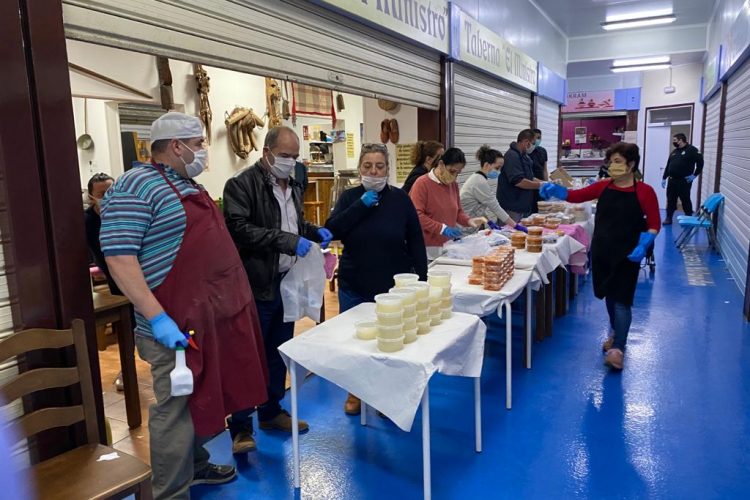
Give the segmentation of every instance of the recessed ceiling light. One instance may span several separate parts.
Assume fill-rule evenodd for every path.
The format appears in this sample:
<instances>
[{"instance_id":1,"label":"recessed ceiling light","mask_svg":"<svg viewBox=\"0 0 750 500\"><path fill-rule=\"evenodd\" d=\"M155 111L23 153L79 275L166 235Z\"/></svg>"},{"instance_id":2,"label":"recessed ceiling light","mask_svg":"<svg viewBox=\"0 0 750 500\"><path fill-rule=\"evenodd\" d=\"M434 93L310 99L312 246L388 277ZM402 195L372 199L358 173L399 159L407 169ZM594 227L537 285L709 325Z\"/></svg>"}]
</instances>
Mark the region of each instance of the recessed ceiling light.
<instances>
[{"instance_id":1,"label":"recessed ceiling light","mask_svg":"<svg viewBox=\"0 0 750 500\"><path fill-rule=\"evenodd\" d=\"M660 16L626 20L610 22L609 21L601 24L604 30L616 30L668 24L676 21L676 16L672 15L667 15L663 16Z\"/></svg>"},{"instance_id":2,"label":"recessed ceiling light","mask_svg":"<svg viewBox=\"0 0 750 500\"><path fill-rule=\"evenodd\" d=\"M670 63L670 56L656 56L652 57L635 58L625 59L620 59L614 60L612 66L617 67L639 65L657 64L661 64Z\"/></svg>"},{"instance_id":3,"label":"recessed ceiling light","mask_svg":"<svg viewBox=\"0 0 750 500\"><path fill-rule=\"evenodd\" d=\"M605 20L608 22L613 22L635 20L652 17L669 16L674 14L672 8L666 8L664 9L658 9L646 11L633 12L629 13L607 15Z\"/></svg>"},{"instance_id":4,"label":"recessed ceiling light","mask_svg":"<svg viewBox=\"0 0 750 500\"><path fill-rule=\"evenodd\" d=\"M614 67L614 66L610 68L611 72L616 73L628 72L637 71L643 71L665 69L671 68L671 64L652 64L648 65L639 65L618 67Z\"/></svg>"}]
</instances>

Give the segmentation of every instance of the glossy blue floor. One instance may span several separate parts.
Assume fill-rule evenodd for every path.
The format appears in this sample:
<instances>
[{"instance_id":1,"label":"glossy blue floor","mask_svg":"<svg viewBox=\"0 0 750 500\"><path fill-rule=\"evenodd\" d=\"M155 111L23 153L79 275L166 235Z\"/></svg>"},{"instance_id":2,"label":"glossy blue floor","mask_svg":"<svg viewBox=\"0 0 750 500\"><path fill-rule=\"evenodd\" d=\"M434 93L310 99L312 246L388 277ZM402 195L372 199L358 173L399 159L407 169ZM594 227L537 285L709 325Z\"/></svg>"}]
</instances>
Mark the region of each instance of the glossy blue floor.
<instances>
[{"instance_id":1,"label":"glossy blue floor","mask_svg":"<svg viewBox=\"0 0 750 500\"><path fill-rule=\"evenodd\" d=\"M474 453L472 380L436 376L431 384L433 496L439 499L479 498L538 499L563 498L750 498L750 328L741 317L741 296L718 255L705 252L705 240L696 240L697 249L684 257L672 245L674 228L667 228L656 241L657 270L652 280L644 273L638 289L624 372L611 374L602 364L601 342L608 331L604 304L593 297L590 280L584 283L568 314L556 320L553 337L534 345L533 370L522 368L521 327L516 330L513 378L515 403L511 412L504 409L504 341L498 323L490 329L482 380L484 452ZM331 499L418 499L422 497L421 419L418 415L411 433L404 433L388 421L372 416L368 427L362 428L357 417L346 417L342 410L345 391L317 377L311 377L300 391L301 416L309 421L312 431L301 436L302 498ZM239 479L218 487L193 487L193 497L208 499L293 498L291 437L257 431L258 451L238 463ZM232 463L230 437L225 433L209 443L213 462Z\"/></svg>"}]
</instances>

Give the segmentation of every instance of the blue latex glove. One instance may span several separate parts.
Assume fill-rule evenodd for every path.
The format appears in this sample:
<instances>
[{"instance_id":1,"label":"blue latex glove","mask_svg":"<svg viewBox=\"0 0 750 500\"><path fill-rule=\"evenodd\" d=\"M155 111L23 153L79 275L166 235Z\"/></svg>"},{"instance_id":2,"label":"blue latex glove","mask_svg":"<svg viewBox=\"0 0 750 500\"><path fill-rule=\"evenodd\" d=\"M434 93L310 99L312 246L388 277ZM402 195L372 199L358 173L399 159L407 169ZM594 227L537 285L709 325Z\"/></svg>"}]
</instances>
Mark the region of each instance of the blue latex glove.
<instances>
[{"instance_id":1,"label":"blue latex glove","mask_svg":"<svg viewBox=\"0 0 750 500\"><path fill-rule=\"evenodd\" d=\"M528 229L524 226L520 224L516 224L514 227L515 230L521 231L525 233L528 233Z\"/></svg>"},{"instance_id":2,"label":"blue latex glove","mask_svg":"<svg viewBox=\"0 0 750 500\"><path fill-rule=\"evenodd\" d=\"M500 230L501 228L499 225L494 222L490 220L489 220L487 224L490 229L496 230Z\"/></svg>"},{"instance_id":3,"label":"blue latex glove","mask_svg":"<svg viewBox=\"0 0 750 500\"><path fill-rule=\"evenodd\" d=\"M453 228L449 227L447 227L443 230L442 235L446 237L447 237L452 240L460 239L462 235L461 231L458 227Z\"/></svg>"},{"instance_id":4,"label":"blue latex glove","mask_svg":"<svg viewBox=\"0 0 750 500\"><path fill-rule=\"evenodd\" d=\"M322 248L326 248L329 244L333 238L333 235L328 229L324 228L320 228L318 231L319 236L322 238L321 247Z\"/></svg>"},{"instance_id":5,"label":"blue latex glove","mask_svg":"<svg viewBox=\"0 0 750 500\"><path fill-rule=\"evenodd\" d=\"M631 261L636 263L640 262L645 258L647 249L655 242L656 235L650 232L643 232L640 236L638 245L635 248L627 258Z\"/></svg>"},{"instance_id":6,"label":"blue latex glove","mask_svg":"<svg viewBox=\"0 0 750 500\"><path fill-rule=\"evenodd\" d=\"M666 188L667 184L666 178L665 180L664 178L661 182L661 186L662 188Z\"/></svg>"},{"instance_id":7,"label":"blue latex glove","mask_svg":"<svg viewBox=\"0 0 750 500\"><path fill-rule=\"evenodd\" d=\"M168 316L166 312L163 312L149 320L153 336L161 344L170 349L175 349L179 347L186 348L188 345L188 341L184 334L172 319Z\"/></svg>"},{"instance_id":8,"label":"blue latex glove","mask_svg":"<svg viewBox=\"0 0 750 500\"><path fill-rule=\"evenodd\" d=\"M686 179L688 183L692 183L696 178L696 176L694 175L690 175L685 178Z\"/></svg>"},{"instance_id":9,"label":"blue latex glove","mask_svg":"<svg viewBox=\"0 0 750 500\"><path fill-rule=\"evenodd\" d=\"M557 184L551 183L546 183L541 186L539 191L541 196L544 200L548 200L551 198L556 198L562 200L566 200L568 196L568 189L563 186Z\"/></svg>"},{"instance_id":10,"label":"blue latex glove","mask_svg":"<svg viewBox=\"0 0 750 500\"><path fill-rule=\"evenodd\" d=\"M377 191L367 191L361 196L361 200L365 205L367 207L371 207L378 204L379 198Z\"/></svg>"},{"instance_id":11,"label":"blue latex glove","mask_svg":"<svg viewBox=\"0 0 750 500\"><path fill-rule=\"evenodd\" d=\"M296 249L296 255L300 257L305 257L309 252L312 246L312 242L306 239L307 238L300 237Z\"/></svg>"}]
</instances>

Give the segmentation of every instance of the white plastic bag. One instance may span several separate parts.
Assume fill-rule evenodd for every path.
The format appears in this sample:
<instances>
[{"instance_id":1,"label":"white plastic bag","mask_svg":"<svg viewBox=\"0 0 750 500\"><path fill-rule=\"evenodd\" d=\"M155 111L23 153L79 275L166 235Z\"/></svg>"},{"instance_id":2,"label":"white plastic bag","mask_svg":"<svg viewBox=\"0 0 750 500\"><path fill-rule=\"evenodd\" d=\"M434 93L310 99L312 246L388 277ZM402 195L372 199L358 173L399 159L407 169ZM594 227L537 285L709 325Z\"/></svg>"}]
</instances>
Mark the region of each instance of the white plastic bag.
<instances>
[{"instance_id":1,"label":"white plastic bag","mask_svg":"<svg viewBox=\"0 0 750 500\"><path fill-rule=\"evenodd\" d=\"M448 258L463 260L470 260L474 257L488 254L494 246L507 244L511 241L498 231L480 231L475 234L465 237L460 240L446 242L443 247Z\"/></svg>"},{"instance_id":2,"label":"white plastic bag","mask_svg":"<svg viewBox=\"0 0 750 500\"><path fill-rule=\"evenodd\" d=\"M314 244L307 255L303 258L298 258L281 282L280 291L284 309L283 321L292 322L302 319L305 315L316 322L320 321L320 311L322 306L325 281L324 256L319 246Z\"/></svg>"}]
</instances>

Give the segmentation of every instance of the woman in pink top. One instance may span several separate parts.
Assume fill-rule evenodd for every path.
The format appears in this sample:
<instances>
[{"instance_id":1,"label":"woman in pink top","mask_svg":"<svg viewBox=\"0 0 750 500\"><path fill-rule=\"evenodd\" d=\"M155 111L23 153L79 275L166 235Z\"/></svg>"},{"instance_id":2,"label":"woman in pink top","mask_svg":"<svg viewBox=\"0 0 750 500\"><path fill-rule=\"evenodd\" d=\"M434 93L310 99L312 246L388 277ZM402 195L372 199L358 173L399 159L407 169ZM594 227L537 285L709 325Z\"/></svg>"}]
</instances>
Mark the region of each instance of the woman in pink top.
<instances>
[{"instance_id":1,"label":"woman in pink top","mask_svg":"<svg viewBox=\"0 0 750 500\"><path fill-rule=\"evenodd\" d=\"M428 259L434 260L440 255L442 246L447 241L460 238L462 234L459 226L467 226L478 227L487 222L483 216L471 219L465 214L461 206L459 195L459 188L456 182L457 177L464 168L466 161L464 153L459 148L448 148L437 162L437 166L426 175L421 176L414 184L409 194L418 214L427 250Z\"/></svg>"}]
</instances>

